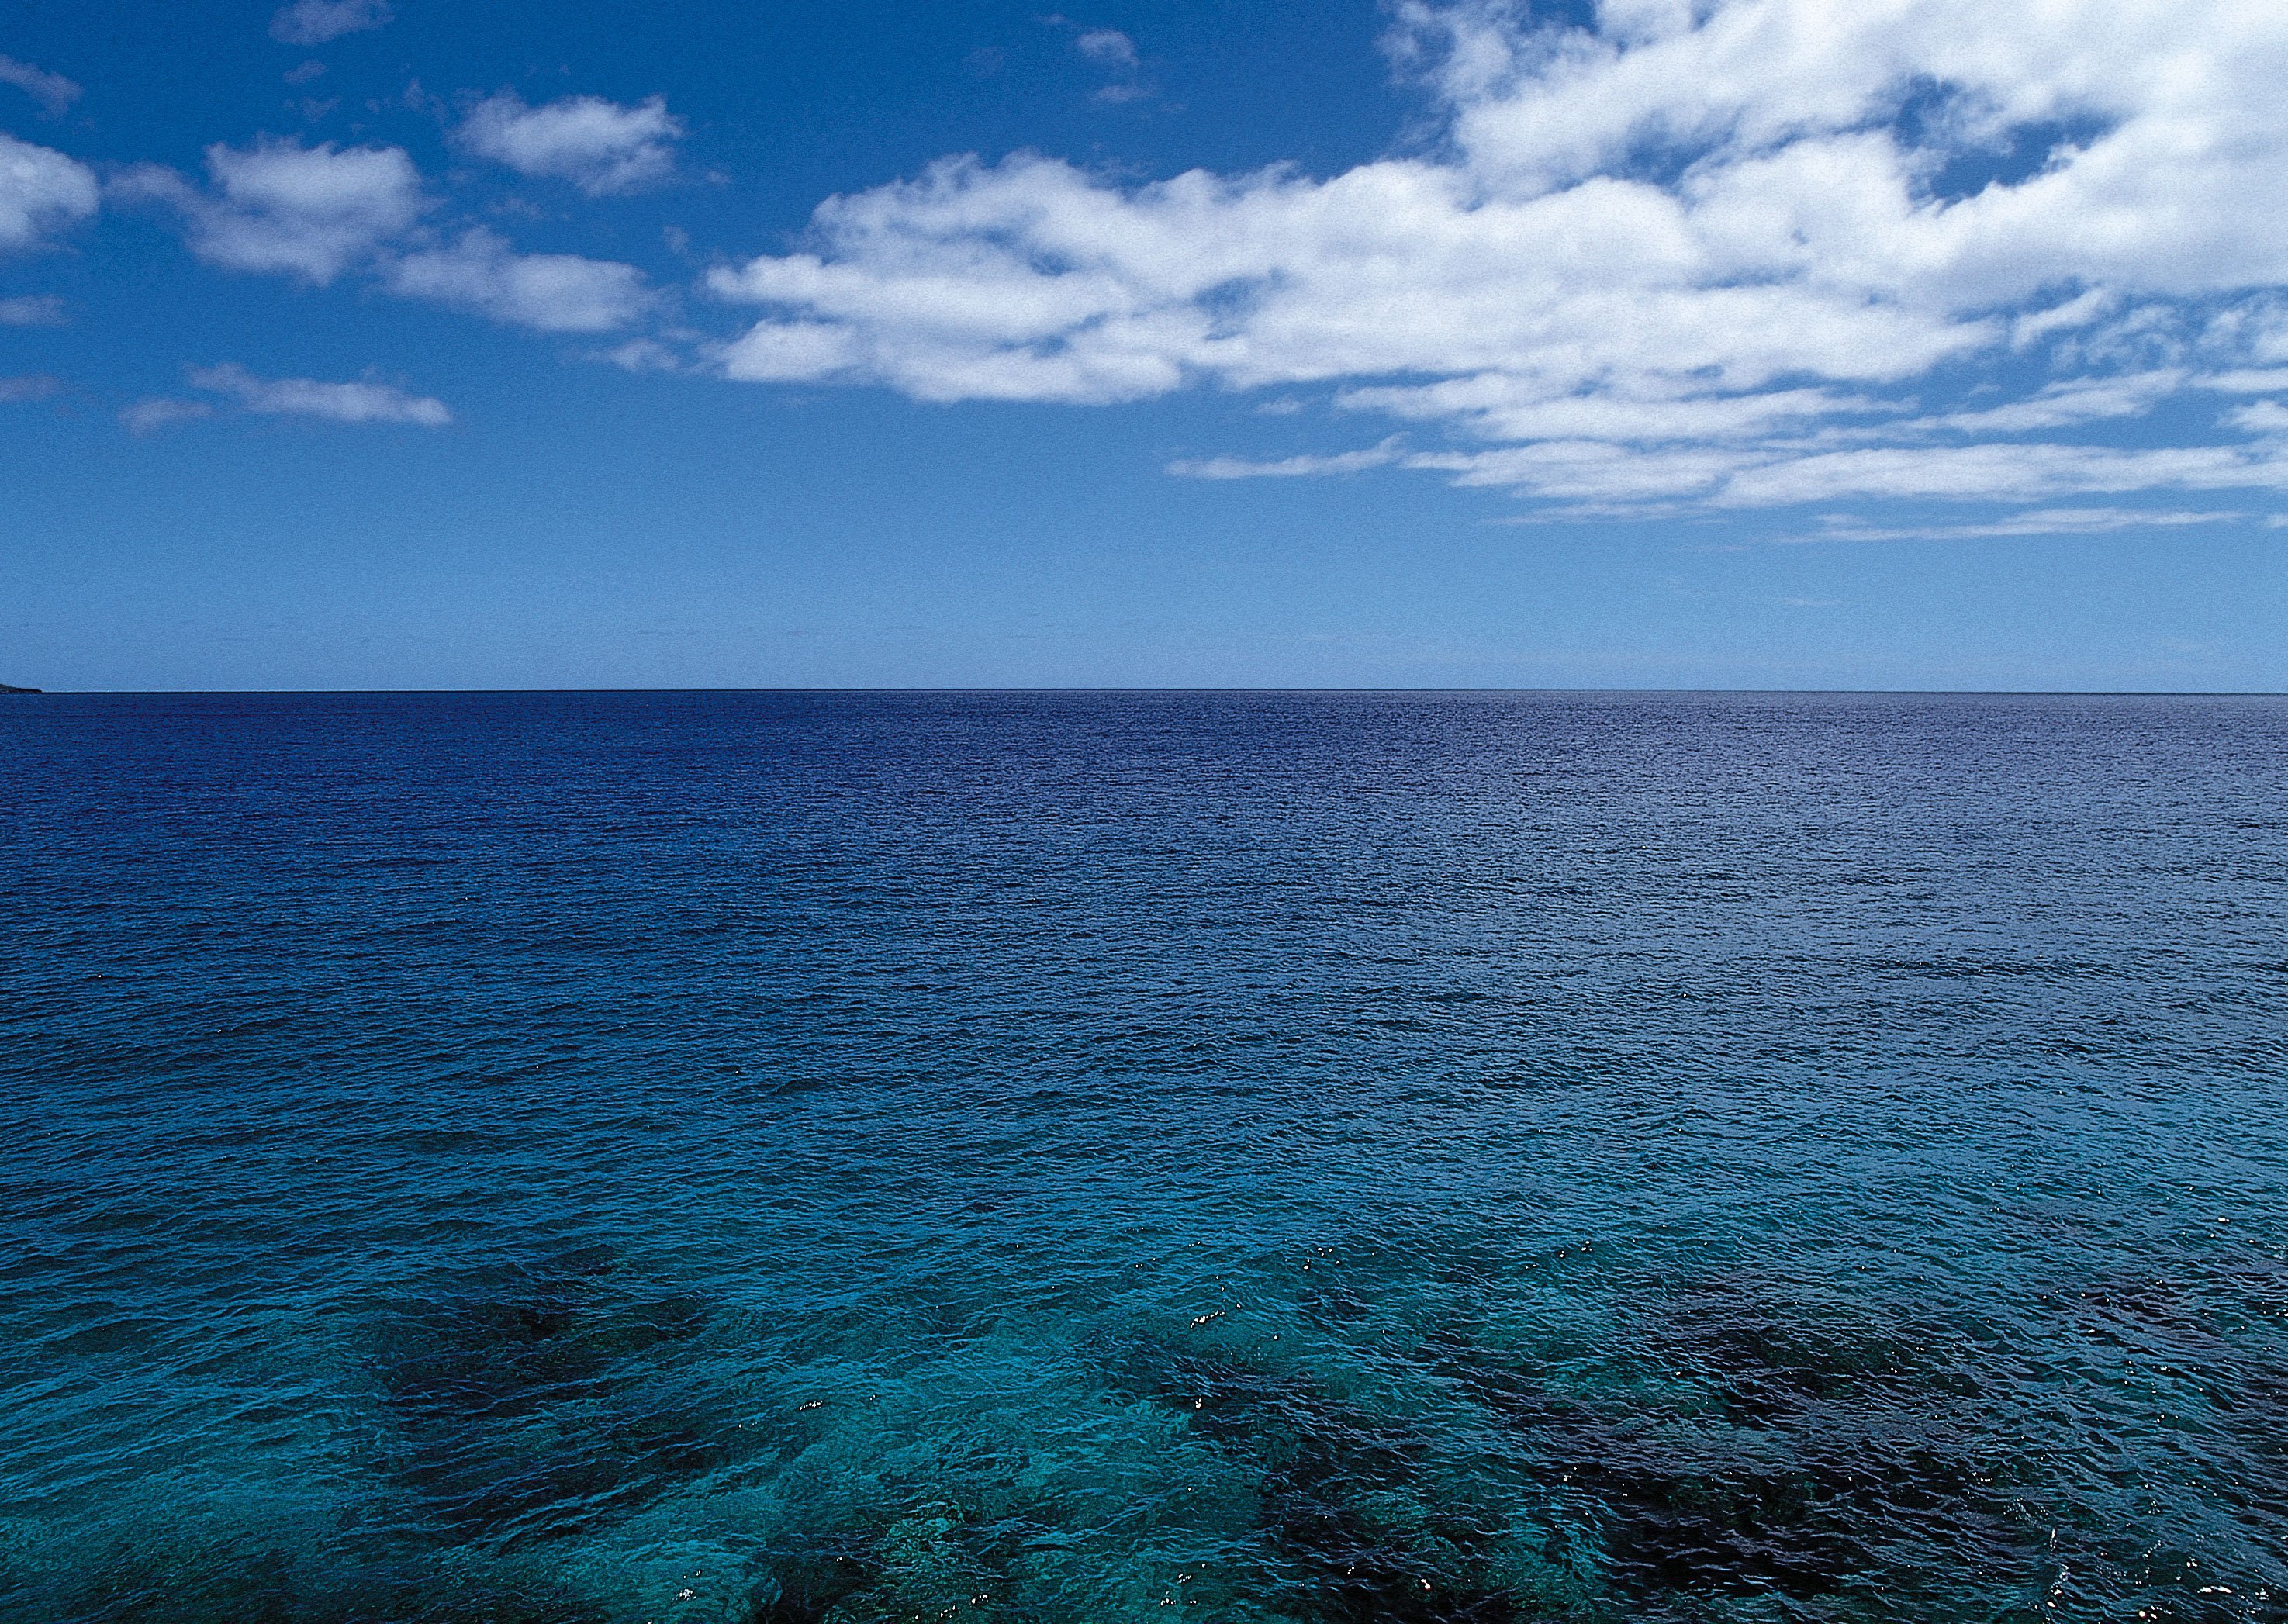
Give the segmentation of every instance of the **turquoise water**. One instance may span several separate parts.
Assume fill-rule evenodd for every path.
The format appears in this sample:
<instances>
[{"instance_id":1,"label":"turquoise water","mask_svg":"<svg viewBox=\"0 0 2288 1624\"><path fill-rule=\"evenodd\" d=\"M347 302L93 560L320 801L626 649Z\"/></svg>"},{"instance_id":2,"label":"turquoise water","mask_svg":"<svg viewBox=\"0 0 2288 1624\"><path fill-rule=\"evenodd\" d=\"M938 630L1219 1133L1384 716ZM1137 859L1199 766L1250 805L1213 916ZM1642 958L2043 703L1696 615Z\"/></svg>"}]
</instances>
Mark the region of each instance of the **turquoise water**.
<instances>
[{"instance_id":1,"label":"turquoise water","mask_svg":"<svg viewBox=\"0 0 2288 1624\"><path fill-rule=\"evenodd\" d=\"M0 701L6 993L0 1016L0 1618L24 1620L864 1621L2288 1619L2288 701L1759 695L710 695L44 696Z\"/></svg>"}]
</instances>

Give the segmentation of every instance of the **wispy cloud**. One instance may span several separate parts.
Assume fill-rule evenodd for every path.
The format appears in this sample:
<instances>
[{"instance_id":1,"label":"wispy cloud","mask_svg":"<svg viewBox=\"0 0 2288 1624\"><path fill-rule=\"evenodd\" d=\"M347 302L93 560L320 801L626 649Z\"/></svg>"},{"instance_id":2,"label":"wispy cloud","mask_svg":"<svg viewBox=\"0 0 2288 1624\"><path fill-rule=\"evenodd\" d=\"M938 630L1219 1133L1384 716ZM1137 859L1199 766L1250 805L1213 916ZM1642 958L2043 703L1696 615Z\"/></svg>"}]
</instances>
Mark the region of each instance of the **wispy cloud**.
<instances>
[{"instance_id":1,"label":"wispy cloud","mask_svg":"<svg viewBox=\"0 0 2288 1624\"><path fill-rule=\"evenodd\" d=\"M0 326L24 327L48 327L67 325L68 317L62 298L53 296L19 296L0 300Z\"/></svg>"},{"instance_id":2,"label":"wispy cloud","mask_svg":"<svg viewBox=\"0 0 2288 1624\"><path fill-rule=\"evenodd\" d=\"M139 436L151 434L172 424L211 417L216 415L216 408L208 401L153 397L138 400L122 410L119 420L130 432Z\"/></svg>"},{"instance_id":3,"label":"wispy cloud","mask_svg":"<svg viewBox=\"0 0 2288 1624\"><path fill-rule=\"evenodd\" d=\"M189 370L188 379L194 388L230 398L247 411L261 414L304 416L345 424L401 424L441 428L453 421L449 410L435 398L416 396L393 386L371 382L328 382L302 378L261 379L234 363Z\"/></svg>"},{"instance_id":4,"label":"wispy cloud","mask_svg":"<svg viewBox=\"0 0 2288 1624\"><path fill-rule=\"evenodd\" d=\"M1215 480L1320 476L1357 471L1390 465L1402 460L1401 437L1393 436L1374 448L1327 455L1304 454L1275 460L1251 461L1226 456L1202 459L1178 459L1166 464L1165 472L1180 477Z\"/></svg>"},{"instance_id":5,"label":"wispy cloud","mask_svg":"<svg viewBox=\"0 0 2288 1624\"><path fill-rule=\"evenodd\" d=\"M2199 388L2220 392L2237 394L2288 393L2288 367L2233 368L2194 380Z\"/></svg>"},{"instance_id":6,"label":"wispy cloud","mask_svg":"<svg viewBox=\"0 0 2288 1624\"><path fill-rule=\"evenodd\" d=\"M1036 19L1042 24L1069 32L1074 51L1081 57L1116 77L1094 91L1094 99L1115 105L1152 98L1156 87L1140 78L1141 60L1132 37L1119 29L1082 23L1061 14L1050 14Z\"/></svg>"},{"instance_id":7,"label":"wispy cloud","mask_svg":"<svg viewBox=\"0 0 2288 1624\"><path fill-rule=\"evenodd\" d=\"M2069 379L2046 385L2029 398L1998 407L1957 411L1941 416L1914 420L1901 426L1906 430L1946 430L1974 435L2019 434L2143 416L2159 402L2186 387L2186 376L2181 369L2165 369L2119 376Z\"/></svg>"},{"instance_id":8,"label":"wispy cloud","mask_svg":"<svg viewBox=\"0 0 2288 1624\"><path fill-rule=\"evenodd\" d=\"M1139 65L1139 57L1132 41L1126 34L1116 29L1100 28L1084 30L1075 38L1074 44L1080 53L1090 59L1111 67L1132 69Z\"/></svg>"},{"instance_id":9,"label":"wispy cloud","mask_svg":"<svg viewBox=\"0 0 2288 1624\"><path fill-rule=\"evenodd\" d=\"M1814 541L1961 540L2019 537L2089 535L2244 522L2245 515L2232 511L2156 511L2112 508L2030 510L1994 522L1895 527L1873 525L1845 516L1827 515L1818 534L1794 539Z\"/></svg>"},{"instance_id":10,"label":"wispy cloud","mask_svg":"<svg viewBox=\"0 0 2288 1624\"><path fill-rule=\"evenodd\" d=\"M297 0L275 12L270 25L271 36L281 43L300 46L324 44L348 34L380 28L393 20L393 13L388 0Z\"/></svg>"},{"instance_id":11,"label":"wispy cloud","mask_svg":"<svg viewBox=\"0 0 2288 1624\"><path fill-rule=\"evenodd\" d=\"M2272 436L2288 434L2288 407L2276 400L2267 400L2236 408L2226 415L2226 420L2234 426L2252 434Z\"/></svg>"},{"instance_id":12,"label":"wispy cloud","mask_svg":"<svg viewBox=\"0 0 2288 1624\"><path fill-rule=\"evenodd\" d=\"M60 75L48 72L9 56L0 54L0 83L12 85L34 98L48 117L59 116L83 94L81 85Z\"/></svg>"}]
</instances>

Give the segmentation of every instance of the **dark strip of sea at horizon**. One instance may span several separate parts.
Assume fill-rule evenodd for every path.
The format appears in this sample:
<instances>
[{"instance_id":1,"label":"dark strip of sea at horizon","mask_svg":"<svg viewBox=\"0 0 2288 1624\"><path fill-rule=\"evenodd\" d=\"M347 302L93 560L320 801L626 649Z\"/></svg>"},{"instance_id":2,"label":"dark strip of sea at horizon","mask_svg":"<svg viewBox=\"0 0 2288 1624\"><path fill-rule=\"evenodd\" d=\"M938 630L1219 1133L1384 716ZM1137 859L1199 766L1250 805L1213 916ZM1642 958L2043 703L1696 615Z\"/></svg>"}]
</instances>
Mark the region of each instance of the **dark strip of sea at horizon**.
<instances>
[{"instance_id":1,"label":"dark strip of sea at horizon","mask_svg":"<svg viewBox=\"0 0 2288 1624\"><path fill-rule=\"evenodd\" d=\"M2288 701L2268 698L1570 694L662 694L15 696L0 704L6 986L0 1038L0 1617L23 1621L858 1624L864 1620L2223 1620L2288 1619Z\"/></svg>"}]
</instances>

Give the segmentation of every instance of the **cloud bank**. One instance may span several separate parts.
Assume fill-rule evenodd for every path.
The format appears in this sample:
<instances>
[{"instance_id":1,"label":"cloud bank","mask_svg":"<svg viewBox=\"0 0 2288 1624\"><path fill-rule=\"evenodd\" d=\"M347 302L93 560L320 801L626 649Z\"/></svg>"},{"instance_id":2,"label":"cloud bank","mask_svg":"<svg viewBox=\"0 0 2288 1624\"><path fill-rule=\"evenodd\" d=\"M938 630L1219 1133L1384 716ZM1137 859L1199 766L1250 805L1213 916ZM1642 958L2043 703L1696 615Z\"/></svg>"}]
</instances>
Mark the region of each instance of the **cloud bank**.
<instances>
[{"instance_id":1,"label":"cloud bank","mask_svg":"<svg viewBox=\"0 0 2288 1624\"><path fill-rule=\"evenodd\" d=\"M798 250L718 269L711 289L763 312L716 360L728 378L883 384L918 399L1115 403L1191 387L1317 389L1335 409L1397 421L1439 443L1279 459L1194 458L1177 471L1207 477L1336 472L1390 462L1514 491L1569 511L1637 512L1894 498L2026 503L2166 490L2288 489L2287 413L2262 396L2288 392L2288 131L2276 96L2288 79L2288 9L2223 0L2062 0L2022 8L1958 0L1836 6L1828 0L1602 0L1591 28L1547 27L1498 4L1404 4L1390 48L1437 104L1437 145L1320 178L1284 170L1125 185L1046 157L947 158L914 179L826 202Z\"/></svg>"}]
</instances>

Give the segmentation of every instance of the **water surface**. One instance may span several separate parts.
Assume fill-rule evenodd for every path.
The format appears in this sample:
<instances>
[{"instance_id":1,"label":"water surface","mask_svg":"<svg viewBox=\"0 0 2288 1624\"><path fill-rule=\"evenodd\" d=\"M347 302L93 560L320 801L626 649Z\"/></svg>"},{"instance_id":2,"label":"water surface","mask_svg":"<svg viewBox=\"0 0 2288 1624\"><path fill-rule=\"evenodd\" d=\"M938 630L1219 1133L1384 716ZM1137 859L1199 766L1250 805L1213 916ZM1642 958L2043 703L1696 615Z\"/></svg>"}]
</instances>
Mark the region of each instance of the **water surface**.
<instances>
[{"instance_id":1,"label":"water surface","mask_svg":"<svg viewBox=\"0 0 2288 1624\"><path fill-rule=\"evenodd\" d=\"M2205 1620L2288 1619L2288 703L2277 699L1585 694L665 694L36 696L0 700L0 1616L13 1620L860 1624L866 1620Z\"/></svg>"}]
</instances>

